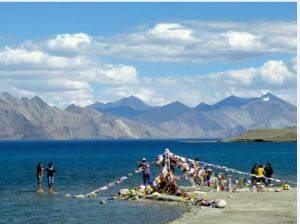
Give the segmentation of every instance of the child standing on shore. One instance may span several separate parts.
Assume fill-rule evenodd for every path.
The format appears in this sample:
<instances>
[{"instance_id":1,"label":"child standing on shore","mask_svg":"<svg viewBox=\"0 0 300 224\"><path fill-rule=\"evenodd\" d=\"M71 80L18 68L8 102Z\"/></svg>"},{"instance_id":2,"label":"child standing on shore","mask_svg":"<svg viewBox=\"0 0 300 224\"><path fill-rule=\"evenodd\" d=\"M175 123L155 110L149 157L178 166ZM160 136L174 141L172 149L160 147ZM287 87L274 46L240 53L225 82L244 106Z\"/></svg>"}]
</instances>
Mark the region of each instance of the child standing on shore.
<instances>
[{"instance_id":1,"label":"child standing on shore","mask_svg":"<svg viewBox=\"0 0 300 224\"><path fill-rule=\"evenodd\" d=\"M47 172L47 177L48 181L49 191L52 192L53 190L54 177L53 176L54 172L55 172L57 176L58 174L58 173L53 167L52 163L49 163L48 166L49 167L45 169Z\"/></svg>"}]
</instances>

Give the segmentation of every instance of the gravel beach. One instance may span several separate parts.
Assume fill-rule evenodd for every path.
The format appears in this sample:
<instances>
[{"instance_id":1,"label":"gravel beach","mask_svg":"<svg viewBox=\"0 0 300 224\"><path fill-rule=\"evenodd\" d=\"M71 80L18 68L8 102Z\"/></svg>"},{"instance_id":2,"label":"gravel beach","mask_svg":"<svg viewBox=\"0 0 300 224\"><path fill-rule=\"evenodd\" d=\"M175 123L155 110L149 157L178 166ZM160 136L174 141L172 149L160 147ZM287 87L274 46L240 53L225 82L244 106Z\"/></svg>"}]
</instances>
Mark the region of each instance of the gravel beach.
<instances>
[{"instance_id":1,"label":"gravel beach","mask_svg":"<svg viewBox=\"0 0 300 224\"><path fill-rule=\"evenodd\" d=\"M290 190L283 190L280 192L255 192L257 193L249 192L208 192L204 198L217 199L221 199L225 200L227 204L225 208L222 209L205 207L203 209L199 209L199 207L190 206L185 213L184 213L177 219L167 223L174 224L192 224L196 223L215 224L241 224L239 223L248 224L258 223L271 224L276 224L297 223L297 188L293 188Z\"/></svg>"}]
</instances>

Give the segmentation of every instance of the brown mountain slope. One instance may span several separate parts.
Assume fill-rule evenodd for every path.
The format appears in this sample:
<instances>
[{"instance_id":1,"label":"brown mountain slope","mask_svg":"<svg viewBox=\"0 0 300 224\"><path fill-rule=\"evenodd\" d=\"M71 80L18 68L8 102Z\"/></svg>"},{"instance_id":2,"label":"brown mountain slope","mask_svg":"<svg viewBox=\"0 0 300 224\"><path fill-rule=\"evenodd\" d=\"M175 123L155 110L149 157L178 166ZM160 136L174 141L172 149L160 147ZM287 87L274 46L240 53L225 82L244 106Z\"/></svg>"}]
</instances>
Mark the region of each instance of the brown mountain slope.
<instances>
[{"instance_id":1,"label":"brown mountain slope","mask_svg":"<svg viewBox=\"0 0 300 224\"><path fill-rule=\"evenodd\" d=\"M77 107L73 105L69 107L65 110L61 110L55 107L50 106L38 97L35 97L30 100L26 98L16 98L7 93L2 93L0 97L0 139L107 139L130 138L134 139L145 138L159 138L170 137L170 135L148 126L140 123L122 118L116 117L110 114L101 113L91 109Z\"/></svg>"},{"instance_id":2,"label":"brown mountain slope","mask_svg":"<svg viewBox=\"0 0 300 224\"><path fill-rule=\"evenodd\" d=\"M297 142L297 129L295 126L294 128L278 129L268 129L254 130L250 130L236 137L230 138L225 138L221 140L218 141L223 142Z\"/></svg>"}]
</instances>

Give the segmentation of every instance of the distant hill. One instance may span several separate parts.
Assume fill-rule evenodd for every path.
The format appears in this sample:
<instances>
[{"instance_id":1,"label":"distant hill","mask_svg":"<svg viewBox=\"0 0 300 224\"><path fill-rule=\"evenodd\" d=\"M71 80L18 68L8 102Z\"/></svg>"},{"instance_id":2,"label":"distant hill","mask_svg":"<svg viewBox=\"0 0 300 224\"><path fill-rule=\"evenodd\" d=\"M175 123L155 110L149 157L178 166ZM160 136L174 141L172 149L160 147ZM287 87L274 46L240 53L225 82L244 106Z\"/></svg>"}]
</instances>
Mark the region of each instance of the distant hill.
<instances>
[{"instance_id":1,"label":"distant hill","mask_svg":"<svg viewBox=\"0 0 300 224\"><path fill-rule=\"evenodd\" d=\"M137 122L96 111L91 109L79 107L71 104L66 110L61 110L55 107L51 107L37 96L30 100L26 98L16 98L7 93L2 93L0 96L0 139L96 139L139 138L167 138L172 136L167 133Z\"/></svg>"},{"instance_id":2,"label":"distant hill","mask_svg":"<svg viewBox=\"0 0 300 224\"><path fill-rule=\"evenodd\" d=\"M295 128L277 129L268 129L254 130L250 130L236 137L230 138L225 138L221 140L218 141L221 142L297 142L297 127L293 127Z\"/></svg>"},{"instance_id":3,"label":"distant hill","mask_svg":"<svg viewBox=\"0 0 300 224\"><path fill-rule=\"evenodd\" d=\"M220 101L213 105L209 105L202 102L193 109L177 101L167 105L159 107L136 107L126 104L126 109L118 103L124 99L117 102L105 104L106 109L105 112L109 112L119 117L123 117L143 123L163 131L170 132L174 137L181 138L220 138L234 136L238 135L248 130L255 129L271 129L278 128L293 127L297 125L297 107L269 93L267 93L261 96L253 98L243 98L235 96L231 96ZM98 107L97 110L103 112L104 110Z\"/></svg>"}]
</instances>

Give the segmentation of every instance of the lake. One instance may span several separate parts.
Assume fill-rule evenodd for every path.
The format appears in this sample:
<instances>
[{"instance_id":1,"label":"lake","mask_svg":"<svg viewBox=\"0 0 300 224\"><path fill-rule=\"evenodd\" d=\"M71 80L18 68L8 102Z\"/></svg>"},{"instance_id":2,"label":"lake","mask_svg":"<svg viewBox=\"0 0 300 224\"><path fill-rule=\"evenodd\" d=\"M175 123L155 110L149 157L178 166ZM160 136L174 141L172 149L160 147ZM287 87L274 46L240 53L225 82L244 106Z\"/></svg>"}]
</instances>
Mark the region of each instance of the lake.
<instances>
[{"instance_id":1,"label":"lake","mask_svg":"<svg viewBox=\"0 0 300 224\"><path fill-rule=\"evenodd\" d=\"M183 212L185 208L139 203L128 201L114 200L104 204L98 203L103 199L111 197L110 193L117 193L120 188L132 188L142 184L142 173L134 174L122 183L102 192L95 198L76 199L63 196L67 194L85 194L106 185L135 170L137 165L137 161L145 158L149 161L153 161L159 154L163 154L166 148L178 155L193 159L198 158L202 161L235 169L245 172L249 172L255 163L265 165L268 161L272 166L275 174L275 178L297 182L297 143L220 143L214 142L188 143L177 140L95 140L91 141L0 141L0 167L1 171L0 180L0 223L7 223L148 223L161 223L177 217ZM55 176L54 193L47 192L47 182L46 173L44 173L43 184L44 193L37 193L36 165L41 161L45 167L51 162L60 175ZM154 178L157 171L156 167L151 167L151 178ZM187 185L185 181L180 184Z\"/></svg>"}]
</instances>

